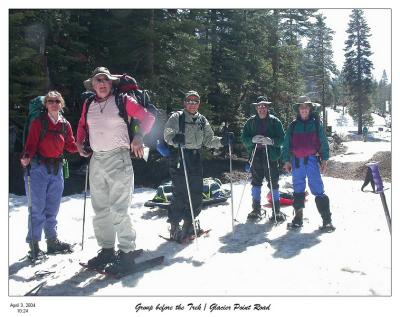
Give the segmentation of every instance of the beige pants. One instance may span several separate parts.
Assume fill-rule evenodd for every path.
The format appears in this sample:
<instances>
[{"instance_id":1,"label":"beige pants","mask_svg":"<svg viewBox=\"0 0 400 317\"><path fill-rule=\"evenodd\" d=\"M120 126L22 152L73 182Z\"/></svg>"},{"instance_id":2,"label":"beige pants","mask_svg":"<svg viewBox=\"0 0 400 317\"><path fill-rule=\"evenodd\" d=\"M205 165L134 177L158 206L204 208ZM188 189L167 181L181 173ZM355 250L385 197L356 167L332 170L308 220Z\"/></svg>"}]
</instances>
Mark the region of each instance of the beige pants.
<instances>
[{"instance_id":1,"label":"beige pants","mask_svg":"<svg viewBox=\"0 0 400 317\"><path fill-rule=\"evenodd\" d=\"M94 152L90 162L90 174L89 178L90 184L91 201L95 214L93 221L94 230L98 245L102 248L114 248L116 235L118 239L118 248L124 252L129 252L135 250L135 240L136 234L132 226L131 220L128 214L128 210L131 203L131 194L133 182L133 170L131 162L129 150L124 148L118 148L113 150L104 152Z\"/></svg>"}]
</instances>

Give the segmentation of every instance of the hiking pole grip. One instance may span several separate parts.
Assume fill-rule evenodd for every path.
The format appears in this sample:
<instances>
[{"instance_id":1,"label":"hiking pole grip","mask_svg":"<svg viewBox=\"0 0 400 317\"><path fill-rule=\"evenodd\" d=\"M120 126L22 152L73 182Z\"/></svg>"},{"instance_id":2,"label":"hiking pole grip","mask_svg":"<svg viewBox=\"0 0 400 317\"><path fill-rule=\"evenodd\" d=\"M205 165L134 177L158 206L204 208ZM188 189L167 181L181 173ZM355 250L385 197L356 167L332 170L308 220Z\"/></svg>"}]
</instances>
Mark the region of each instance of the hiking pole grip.
<instances>
[{"instance_id":1,"label":"hiking pole grip","mask_svg":"<svg viewBox=\"0 0 400 317\"><path fill-rule=\"evenodd\" d=\"M374 182L375 182L376 188L376 193L380 193L380 197L382 202L383 207L389 230L389 231L391 235L391 216L387 205L386 198L384 192L384 188L382 179L380 174L379 167L379 162L371 162L367 164L366 164L371 170Z\"/></svg>"},{"instance_id":2,"label":"hiking pole grip","mask_svg":"<svg viewBox=\"0 0 400 317\"><path fill-rule=\"evenodd\" d=\"M87 195L88 178L89 172L89 162L87 162L85 180L84 200L83 216L82 233L82 238L81 246L82 251L84 247L84 239L85 221L86 201Z\"/></svg>"}]
</instances>

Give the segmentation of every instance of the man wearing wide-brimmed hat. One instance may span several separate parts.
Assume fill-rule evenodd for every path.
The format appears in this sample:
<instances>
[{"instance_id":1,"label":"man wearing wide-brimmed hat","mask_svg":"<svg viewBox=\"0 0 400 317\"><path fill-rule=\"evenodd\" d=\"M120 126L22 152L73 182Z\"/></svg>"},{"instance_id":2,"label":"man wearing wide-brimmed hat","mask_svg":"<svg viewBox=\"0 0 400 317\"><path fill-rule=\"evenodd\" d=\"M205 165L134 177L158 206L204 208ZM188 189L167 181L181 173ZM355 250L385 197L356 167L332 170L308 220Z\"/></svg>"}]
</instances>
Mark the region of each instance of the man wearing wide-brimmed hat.
<instances>
[{"instance_id":1,"label":"man wearing wide-brimmed hat","mask_svg":"<svg viewBox=\"0 0 400 317\"><path fill-rule=\"evenodd\" d=\"M135 234L128 211L131 201L131 192L133 180L133 169L131 163L130 150L138 157L143 157L143 135L148 133L151 129L155 120L154 116L140 105L134 97L127 95L117 99L112 87L118 85L119 79L111 74L107 67L96 67L92 73L90 78L84 81L85 88L94 92L96 97L85 100L78 127L77 138L77 144L80 154L85 157L90 156L88 149L93 151L90 162L90 173L89 178L92 204L95 215L93 219L94 232L98 243L101 249L97 256L88 261L88 266L93 269L106 269L108 273L118 274L131 270L134 264ZM127 115L140 121L141 131L137 132L131 143L127 125L118 108L125 109ZM118 254L114 250L116 235L118 239ZM122 102L123 99L124 103L118 107L116 102Z\"/></svg>"},{"instance_id":2,"label":"man wearing wide-brimmed hat","mask_svg":"<svg viewBox=\"0 0 400 317\"><path fill-rule=\"evenodd\" d=\"M289 126L285 136L282 158L285 164L284 167L287 172L292 171L292 175L294 191L294 202L295 216L288 228L300 228L303 223L303 213L306 183L306 177L308 180L308 184L312 193L315 197L316 206L323 220L323 224L321 228L326 231L332 231L335 229L332 223L328 196L325 193L321 173L325 172L327 168L327 161L329 158L329 146L325 132L319 117L315 112L315 107L308 96L300 96L293 108L298 116ZM320 173L319 163L322 167Z\"/></svg>"},{"instance_id":3,"label":"man wearing wide-brimmed hat","mask_svg":"<svg viewBox=\"0 0 400 317\"><path fill-rule=\"evenodd\" d=\"M274 201L273 206L273 216L270 218L280 222L285 221L285 216L280 210L279 179L278 161L281 154L281 148L284 137L284 132L281 121L276 117L269 113L269 107L271 103L266 96L259 96L255 102L251 104L255 106L257 114L249 118L245 124L242 134L242 140L250 156L255 148L251 169L252 179L252 210L248 216L248 220L256 220L261 218L261 189L264 177L266 178L269 187ZM267 160L267 151L268 153L269 163ZM272 183L270 185L270 178Z\"/></svg>"}]
</instances>

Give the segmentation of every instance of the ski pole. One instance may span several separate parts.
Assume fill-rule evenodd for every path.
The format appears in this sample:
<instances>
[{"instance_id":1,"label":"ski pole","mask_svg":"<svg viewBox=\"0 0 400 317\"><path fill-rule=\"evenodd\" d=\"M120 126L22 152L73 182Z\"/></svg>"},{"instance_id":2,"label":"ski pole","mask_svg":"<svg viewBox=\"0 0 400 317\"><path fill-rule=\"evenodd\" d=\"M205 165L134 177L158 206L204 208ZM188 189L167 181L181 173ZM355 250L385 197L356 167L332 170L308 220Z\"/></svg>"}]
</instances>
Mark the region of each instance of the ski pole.
<instances>
[{"instance_id":1,"label":"ski pole","mask_svg":"<svg viewBox=\"0 0 400 317\"><path fill-rule=\"evenodd\" d=\"M26 168L27 173L27 177L28 197L28 214L30 230L30 242L31 252L31 256L33 255L32 259L36 261L37 255L34 249L33 232L32 213L32 207L31 188L31 178L30 173L31 167L30 163Z\"/></svg>"},{"instance_id":2,"label":"ski pole","mask_svg":"<svg viewBox=\"0 0 400 317\"><path fill-rule=\"evenodd\" d=\"M85 217L86 205L87 191L88 181L89 167L89 163L87 163L86 170L85 183L84 200L83 217L82 234L82 241L81 246L82 244L82 251L84 247L84 239L85 221Z\"/></svg>"},{"instance_id":3,"label":"ski pole","mask_svg":"<svg viewBox=\"0 0 400 317\"><path fill-rule=\"evenodd\" d=\"M272 203L274 218L275 225L277 224L275 208L275 204L273 194L273 189L271 173L270 165L269 160L268 149L268 145L265 145L266 155L268 169L269 175L270 187L271 193Z\"/></svg>"},{"instance_id":4,"label":"ski pole","mask_svg":"<svg viewBox=\"0 0 400 317\"><path fill-rule=\"evenodd\" d=\"M367 164L366 164L371 170L372 174L376 187L376 193L379 193L382 202L385 215L390 234L391 236L391 216L387 205L386 198L384 192L384 188L380 173L379 168L378 162L371 162Z\"/></svg>"},{"instance_id":5,"label":"ski pole","mask_svg":"<svg viewBox=\"0 0 400 317\"><path fill-rule=\"evenodd\" d=\"M187 172L187 169L184 154L184 150L182 146L180 146L181 154L183 163L185 179L188 195L188 197L190 208L192 220L192 224L194 229L196 244L197 248L198 246L197 233L197 230L195 224L195 220L192 203L190 190Z\"/></svg>"},{"instance_id":6,"label":"ski pole","mask_svg":"<svg viewBox=\"0 0 400 317\"><path fill-rule=\"evenodd\" d=\"M251 175L252 174L249 174L246 179L246 181L243 189L242 192L238 206L234 220L237 221L237 218L241 205L245 190L246 187L249 179ZM256 151L257 147L257 145L255 146L250 159L249 169L251 170L252 165Z\"/></svg>"},{"instance_id":7,"label":"ski pole","mask_svg":"<svg viewBox=\"0 0 400 317\"><path fill-rule=\"evenodd\" d=\"M233 194L233 190L232 173L232 149L231 144L228 139L229 156L230 160L230 180L231 198L231 205L232 229L232 234L234 234L234 207Z\"/></svg>"}]
</instances>

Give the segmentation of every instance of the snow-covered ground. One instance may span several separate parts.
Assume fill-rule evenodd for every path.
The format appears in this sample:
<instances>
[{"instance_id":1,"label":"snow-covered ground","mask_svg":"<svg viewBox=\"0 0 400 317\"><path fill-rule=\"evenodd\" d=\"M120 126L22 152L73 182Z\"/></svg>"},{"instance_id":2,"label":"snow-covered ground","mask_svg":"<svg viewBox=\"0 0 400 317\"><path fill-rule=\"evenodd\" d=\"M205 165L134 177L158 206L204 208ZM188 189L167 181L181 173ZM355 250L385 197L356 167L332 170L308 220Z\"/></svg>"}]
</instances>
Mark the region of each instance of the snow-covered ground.
<instances>
[{"instance_id":1,"label":"snow-covered ground","mask_svg":"<svg viewBox=\"0 0 400 317\"><path fill-rule=\"evenodd\" d=\"M276 303L276 311L296 312L296 305L301 308L301 313L318 316L320 312L317 307L314 311L315 302L286 296L331 296L335 298L349 296L392 296L392 259L391 240L379 195L360 191L361 182L324 177L325 190L330 198L333 222L337 229L332 233L322 233L318 230L321 220L314 203L314 198L310 195L306 204L304 226L299 232L286 230L286 224L274 226L266 220L256 223L246 223L246 217L251 208L250 186L246 186L244 197L232 234L230 200L225 203L205 208L199 217L202 228L212 230L208 237L200 237L197 242L185 246L165 241L157 236L161 233L167 235L166 211L143 207L144 202L154 196L154 190L147 188L135 188L130 212L137 235L137 247L146 250L140 260L164 254L165 260L163 264L153 269L116 280L85 271L79 265L79 261L86 261L95 255L98 249L91 222L93 214L89 196L87 202L84 250L81 250L82 218L83 214L83 194L64 197L60 208L58 232L61 239L77 244L73 254L50 256L48 260L35 266L24 265L19 260L25 256L28 249L25 239L27 224L27 202L25 196L9 195L9 285L8 292L10 297L23 295L42 281L46 283L39 295L46 296L99 296L96 305L105 312L113 311L110 305L115 305L115 311L134 312L137 304L153 303L153 314L157 303L183 304L187 313L189 303L202 303L201 309L208 313L210 307L204 308L205 304L219 303L233 306L234 303ZM350 141L345 143L348 148L345 157L365 161L378 151L390 149L390 132L382 136L381 141L371 142ZM336 132L339 126L342 134L351 134L356 130L347 116L341 118L348 127L338 125L341 114L330 110L328 117ZM235 213L244 186L243 182L233 184ZM321 300L324 304L329 305L329 311L323 306L324 315L331 316L342 308ZM54 272L43 278L34 279L34 273L43 270ZM287 207L282 209L288 216L288 222L292 219L292 207ZM391 188L385 192L389 208L391 208ZM69 308L69 314L83 311L72 304ZM123 296L128 296L128 308L123 307L125 302L117 301ZM231 300L219 296L239 296L241 300ZM282 176L281 185L290 182L290 178ZM212 296L201 302L200 296ZM180 313L174 306L173 315ZM359 304L367 307L373 302ZM172 299L158 296L177 296ZM392 184L385 183L385 188L390 188ZM282 301L274 296L285 296ZM263 198L267 187L263 186ZM103 296L119 296L111 299ZM137 296L151 296L151 300L147 298ZM45 242L40 244L45 250Z\"/></svg>"},{"instance_id":2,"label":"snow-covered ground","mask_svg":"<svg viewBox=\"0 0 400 317\"><path fill-rule=\"evenodd\" d=\"M183 246L168 242L158 237L158 233L167 232L166 212L161 210L150 210L142 205L154 194L152 189L136 189L130 211L137 234L137 247L146 250L144 257L164 254L165 264L149 272L136 274L117 281L99 278L93 273L83 272L78 263L95 255L98 249L90 221L93 212L89 203L87 210L86 237L83 252L78 244L73 254L52 256L44 263L33 267L21 267L17 260L25 255L27 247L22 238L25 234L26 212L25 197L10 197L10 265L10 295L23 295L39 282L29 280L37 270L56 271L47 278L47 285L40 291L42 295L249 295L391 295L391 261L390 238L379 195L361 192L359 182L325 178L326 191L330 197L334 224L338 227L335 233L323 234L318 230L321 220L312 198L307 202L304 228L299 232L287 231L285 224L276 227L266 221L255 224L245 223L247 214L251 209L250 186L246 187L245 198L237 218L241 222L236 224L233 236L231 230L231 209L228 203L203 209L199 219L203 228L213 228L209 236L199 238L198 243ZM63 198L59 219L59 235L61 239L81 243L83 199L81 194ZM234 197L240 198L244 184L234 184ZM292 218L292 207L287 207L283 211ZM386 195L390 206L390 195L388 191Z\"/></svg>"},{"instance_id":3,"label":"snow-covered ground","mask_svg":"<svg viewBox=\"0 0 400 317\"><path fill-rule=\"evenodd\" d=\"M347 153L331 157L331 160L342 162L361 162L369 160L377 151L391 151L391 131L385 126L386 122L384 118L375 114L372 114L374 122L374 126L369 128L368 142L363 142L362 135L357 135L357 125L347 113L343 114L339 106L337 111L327 107L328 125L332 126L333 131L343 138L351 140L344 143L348 148ZM379 131L380 128L383 131Z\"/></svg>"}]
</instances>

